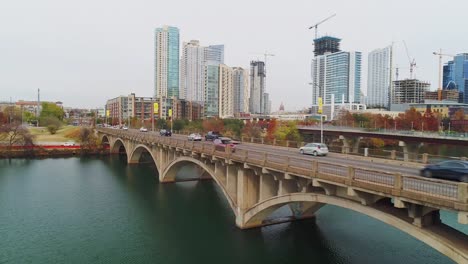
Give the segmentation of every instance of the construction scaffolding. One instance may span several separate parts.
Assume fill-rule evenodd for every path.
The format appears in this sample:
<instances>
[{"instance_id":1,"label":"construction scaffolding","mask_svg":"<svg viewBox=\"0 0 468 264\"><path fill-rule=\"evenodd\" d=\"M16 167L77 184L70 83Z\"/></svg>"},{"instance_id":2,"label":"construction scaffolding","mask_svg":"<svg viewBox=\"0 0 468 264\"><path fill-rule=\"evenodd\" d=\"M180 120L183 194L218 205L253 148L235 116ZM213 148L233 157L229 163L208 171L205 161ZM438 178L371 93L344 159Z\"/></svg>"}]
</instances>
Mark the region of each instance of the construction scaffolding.
<instances>
[{"instance_id":1,"label":"construction scaffolding","mask_svg":"<svg viewBox=\"0 0 468 264\"><path fill-rule=\"evenodd\" d=\"M329 36L323 36L325 37L318 38L314 40L314 54L315 56L319 56L324 54L328 52L331 53L339 52L340 50L340 43L341 39Z\"/></svg>"},{"instance_id":2,"label":"construction scaffolding","mask_svg":"<svg viewBox=\"0 0 468 264\"><path fill-rule=\"evenodd\" d=\"M428 90L431 83L422 81L415 79L406 79L404 80L398 80L393 82L394 86L393 94L392 99L392 104L398 104L419 103L424 103L425 94Z\"/></svg>"}]
</instances>

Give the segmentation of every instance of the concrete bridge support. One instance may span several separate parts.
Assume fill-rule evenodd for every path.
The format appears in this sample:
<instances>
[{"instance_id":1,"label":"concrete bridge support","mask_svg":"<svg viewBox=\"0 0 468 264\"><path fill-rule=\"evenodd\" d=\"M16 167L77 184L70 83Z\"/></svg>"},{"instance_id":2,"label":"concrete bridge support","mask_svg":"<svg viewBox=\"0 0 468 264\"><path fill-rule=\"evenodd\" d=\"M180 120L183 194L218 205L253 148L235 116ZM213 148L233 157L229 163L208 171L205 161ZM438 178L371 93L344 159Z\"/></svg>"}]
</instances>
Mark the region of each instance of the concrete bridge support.
<instances>
[{"instance_id":1,"label":"concrete bridge support","mask_svg":"<svg viewBox=\"0 0 468 264\"><path fill-rule=\"evenodd\" d=\"M360 141L362 138L363 137L351 138L347 138L341 135L340 134L339 139L343 141L342 152L343 154L353 153L357 154L359 151L359 147Z\"/></svg>"},{"instance_id":2,"label":"concrete bridge support","mask_svg":"<svg viewBox=\"0 0 468 264\"><path fill-rule=\"evenodd\" d=\"M405 161L417 160L418 158L417 154L418 156L419 143L410 143L402 141L399 141L399 146L402 147L404 160Z\"/></svg>"}]
</instances>

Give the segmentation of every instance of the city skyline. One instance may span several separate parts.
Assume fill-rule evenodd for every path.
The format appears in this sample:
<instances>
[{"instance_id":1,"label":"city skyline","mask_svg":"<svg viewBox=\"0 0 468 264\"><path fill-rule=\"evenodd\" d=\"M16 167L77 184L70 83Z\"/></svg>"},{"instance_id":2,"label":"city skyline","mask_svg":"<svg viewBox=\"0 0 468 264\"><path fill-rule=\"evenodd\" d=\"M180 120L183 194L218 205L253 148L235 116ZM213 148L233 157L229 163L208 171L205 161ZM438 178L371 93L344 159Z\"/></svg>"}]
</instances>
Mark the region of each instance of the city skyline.
<instances>
[{"instance_id":1,"label":"city skyline","mask_svg":"<svg viewBox=\"0 0 468 264\"><path fill-rule=\"evenodd\" d=\"M463 6L468 6L464 1L458 1L458 6L450 20L445 16L440 16L434 1L415 3L394 1L383 10L378 0L357 5L342 0L334 7L300 1L295 5L283 3L268 3L268 12L263 12L261 21L255 20L258 25L251 28L247 26L264 8L264 3L252 3L249 8L233 7L233 12L218 14L209 9L192 14L195 3L184 3L184 9L179 2L166 3L159 8L154 4L139 2L131 4L117 3L111 6L108 2L93 3L84 1L79 5L44 1L40 3L31 2L30 9L23 9L21 3L9 3L0 11L1 33L0 37L2 64L0 71L5 74L0 78L1 100L35 100L38 87L44 100L55 101L59 100L70 106L95 108L102 107L108 98L133 93L151 97L154 88L153 61L154 30L162 25L171 25L180 29L180 43L196 39L204 43L224 43L226 64L247 68L251 60L264 58L257 53L273 52L276 56L268 60L268 89L273 112L283 100L286 110L295 110L310 106L312 93L310 85L310 62L313 56L312 40L315 32L306 28L335 12L337 16L318 27L319 36L330 35L343 39L342 50L358 50L363 52L363 59L372 50L395 42L395 66L400 66L400 80L409 76L408 59L401 41L406 41L410 55L417 60L416 78L431 82L431 91L438 87L438 57L431 54L440 48L447 54L464 54L463 45L468 39L457 32L456 25L463 23ZM362 88L366 93L367 67L368 61L363 60ZM414 19L414 9L422 9L426 15ZM226 22L218 27L212 23L221 18ZM159 13L154 16L154 10L167 10ZM443 57L443 63L451 59ZM201 1L206 4L212 1Z\"/></svg>"}]
</instances>

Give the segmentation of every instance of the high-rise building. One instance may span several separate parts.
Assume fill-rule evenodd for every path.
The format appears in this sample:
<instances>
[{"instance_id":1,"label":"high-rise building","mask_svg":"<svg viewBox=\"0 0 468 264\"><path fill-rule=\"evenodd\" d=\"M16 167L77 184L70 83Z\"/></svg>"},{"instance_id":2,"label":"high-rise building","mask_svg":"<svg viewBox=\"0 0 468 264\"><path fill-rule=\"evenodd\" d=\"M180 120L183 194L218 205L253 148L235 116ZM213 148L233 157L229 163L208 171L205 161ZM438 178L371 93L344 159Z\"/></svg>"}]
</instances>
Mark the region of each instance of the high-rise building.
<instances>
[{"instance_id":1,"label":"high-rise building","mask_svg":"<svg viewBox=\"0 0 468 264\"><path fill-rule=\"evenodd\" d=\"M459 103L468 103L468 53L462 53L464 54L459 54L455 56L453 60L448 62L443 68L443 90L458 90L460 93L460 98Z\"/></svg>"},{"instance_id":2,"label":"high-rise building","mask_svg":"<svg viewBox=\"0 0 468 264\"><path fill-rule=\"evenodd\" d=\"M265 63L261 61L251 61L250 76L250 94L249 105L250 113L255 114L263 114L264 109L264 104L265 80L266 75L265 72Z\"/></svg>"},{"instance_id":3,"label":"high-rise building","mask_svg":"<svg viewBox=\"0 0 468 264\"><path fill-rule=\"evenodd\" d=\"M224 45L211 45L207 47L200 45L198 40L192 40L189 42L183 44L182 56L180 62L181 69L180 80L180 93L179 97L191 101L203 103L205 99L205 91L206 87L205 82L206 65L218 66L224 62Z\"/></svg>"},{"instance_id":4,"label":"high-rise building","mask_svg":"<svg viewBox=\"0 0 468 264\"><path fill-rule=\"evenodd\" d=\"M181 68L180 79L180 98L185 99L189 101L200 102L204 102L204 81L205 51L205 47L200 46L198 40L191 40L189 43L183 42L182 56L180 64Z\"/></svg>"},{"instance_id":5,"label":"high-rise building","mask_svg":"<svg viewBox=\"0 0 468 264\"><path fill-rule=\"evenodd\" d=\"M339 52L340 50L340 43L341 39L329 36L323 36L325 37L318 38L314 40L314 55L317 56L323 55L327 53L332 53Z\"/></svg>"},{"instance_id":6,"label":"high-rise building","mask_svg":"<svg viewBox=\"0 0 468 264\"><path fill-rule=\"evenodd\" d=\"M205 61L206 61L213 65L213 62L219 64L224 64L224 45L211 45L205 48Z\"/></svg>"},{"instance_id":7,"label":"high-rise building","mask_svg":"<svg viewBox=\"0 0 468 264\"><path fill-rule=\"evenodd\" d=\"M270 114L271 112L271 101L269 99L269 94L267 93L263 93L263 103L264 101L263 107L262 114Z\"/></svg>"},{"instance_id":8,"label":"high-rise building","mask_svg":"<svg viewBox=\"0 0 468 264\"><path fill-rule=\"evenodd\" d=\"M312 61L313 99L312 97L313 105L318 105L318 97L322 98L324 104L330 104L332 99L331 99L334 94L334 103L338 103L344 101L348 103L360 103L361 85L361 52L349 52L339 51L341 52L327 53L315 57Z\"/></svg>"},{"instance_id":9,"label":"high-rise building","mask_svg":"<svg viewBox=\"0 0 468 264\"><path fill-rule=\"evenodd\" d=\"M249 113L249 84L248 86L249 76L248 71L240 67L233 67L233 80L234 102L234 114L243 113Z\"/></svg>"},{"instance_id":10,"label":"high-rise building","mask_svg":"<svg viewBox=\"0 0 468 264\"><path fill-rule=\"evenodd\" d=\"M390 100L392 80L392 46L389 46L382 49L377 49L369 53L368 60L368 73L367 92L367 96L366 103L368 108L385 108L389 109L390 104Z\"/></svg>"},{"instance_id":11,"label":"high-rise building","mask_svg":"<svg viewBox=\"0 0 468 264\"><path fill-rule=\"evenodd\" d=\"M428 90L430 86L430 83L421 81L416 79L407 79L403 80L398 80L393 82L394 90L394 94L392 97L392 104L402 104L419 103L423 103L425 94Z\"/></svg>"},{"instance_id":12,"label":"high-rise building","mask_svg":"<svg viewBox=\"0 0 468 264\"><path fill-rule=\"evenodd\" d=\"M164 26L161 28L156 28L155 33L155 89L154 93L155 97L179 97L179 29L171 26Z\"/></svg>"},{"instance_id":13,"label":"high-rise building","mask_svg":"<svg viewBox=\"0 0 468 264\"><path fill-rule=\"evenodd\" d=\"M205 69L204 77L205 75L204 108L204 117L215 117L219 116L219 65L207 65L203 68Z\"/></svg>"},{"instance_id":14,"label":"high-rise building","mask_svg":"<svg viewBox=\"0 0 468 264\"><path fill-rule=\"evenodd\" d=\"M219 69L219 117L222 118L234 117L234 101L233 80L233 69L224 64L220 64Z\"/></svg>"}]
</instances>

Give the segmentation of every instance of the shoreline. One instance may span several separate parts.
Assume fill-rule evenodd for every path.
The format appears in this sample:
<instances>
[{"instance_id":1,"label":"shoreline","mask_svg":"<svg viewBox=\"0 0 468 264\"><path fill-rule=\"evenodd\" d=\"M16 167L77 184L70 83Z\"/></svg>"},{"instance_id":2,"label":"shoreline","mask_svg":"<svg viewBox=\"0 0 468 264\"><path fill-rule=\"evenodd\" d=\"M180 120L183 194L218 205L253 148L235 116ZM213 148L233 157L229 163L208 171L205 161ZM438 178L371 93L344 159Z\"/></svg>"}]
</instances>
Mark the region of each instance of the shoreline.
<instances>
[{"instance_id":1,"label":"shoreline","mask_svg":"<svg viewBox=\"0 0 468 264\"><path fill-rule=\"evenodd\" d=\"M67 149L59 148L53 148L49 149L41 148L34 148L36 149L24 150L0 151L0 159L30 158L58 158L62 157L85 156L95 156L108 155L110 150L102 149L84 150L80 148Z\"/></svg>"}]
</instances>

